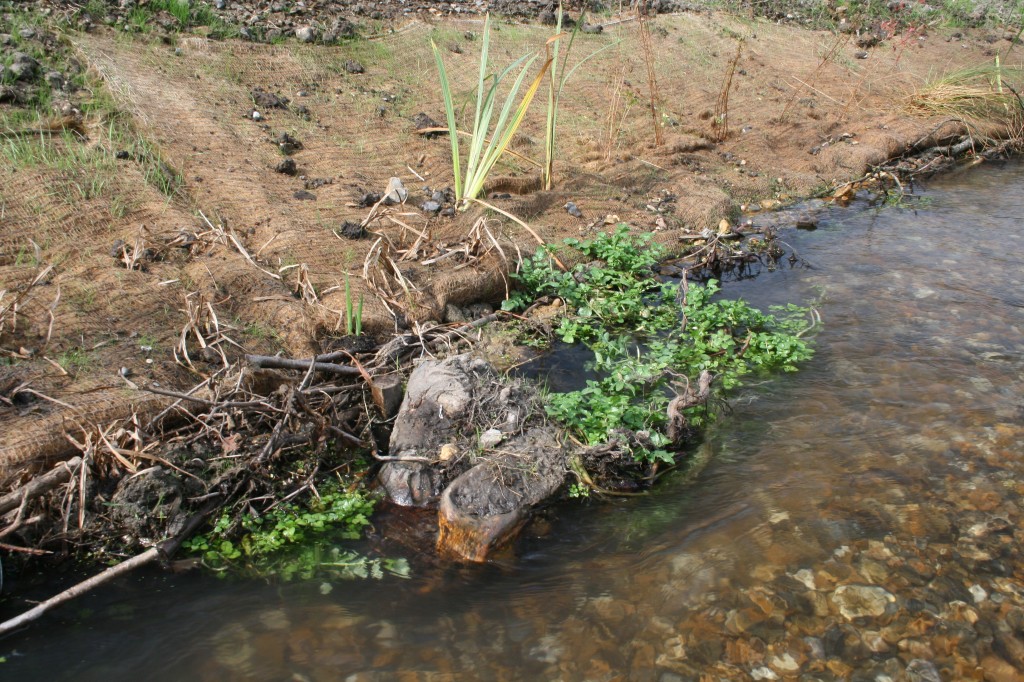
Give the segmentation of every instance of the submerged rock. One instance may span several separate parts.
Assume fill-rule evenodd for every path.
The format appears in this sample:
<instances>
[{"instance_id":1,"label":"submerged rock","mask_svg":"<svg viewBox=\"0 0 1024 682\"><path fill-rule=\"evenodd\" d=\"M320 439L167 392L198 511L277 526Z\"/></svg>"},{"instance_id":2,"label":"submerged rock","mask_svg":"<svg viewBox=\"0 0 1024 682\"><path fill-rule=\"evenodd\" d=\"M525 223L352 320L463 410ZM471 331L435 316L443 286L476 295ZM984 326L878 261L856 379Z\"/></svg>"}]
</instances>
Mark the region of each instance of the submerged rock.
<instances>
[{"instance_id":1,"label":"submerged rock","mask_svg":"<svg viewBox=\"0 0 1024 682\"><path fill-rule=\"evenodd\" d=\"M864 617L876 617L884 614L889 604L895 601L895 597L882 587L863 585L843 585L835 589L831 599L838 607L843 616L849 619Z\"/></svg>"}]
</instances>

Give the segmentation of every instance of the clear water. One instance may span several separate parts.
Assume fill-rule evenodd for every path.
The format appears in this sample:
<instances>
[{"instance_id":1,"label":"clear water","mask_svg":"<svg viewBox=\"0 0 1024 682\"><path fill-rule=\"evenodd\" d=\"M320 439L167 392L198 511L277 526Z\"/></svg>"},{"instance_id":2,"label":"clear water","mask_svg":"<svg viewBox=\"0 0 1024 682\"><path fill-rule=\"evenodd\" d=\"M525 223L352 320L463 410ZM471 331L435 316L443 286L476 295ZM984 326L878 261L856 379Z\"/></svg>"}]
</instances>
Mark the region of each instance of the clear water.
<instances>
[{"instance_id":1,"label":"clear water","mask_svg":"<svg viewBox=\"0 0 1024 682\"><path fill-rule=\"evenodd\" d=\"M815 357L799 374L780 376L744 390L701 450L714 458L695 483L669 477L647 497L568 505L528 528L514 555L480 568L420 565L412 579L337 584L325 595L319 583L288 585L222 581L199 575L137 575L63 608L25 632L0 642L0 678L15 680L592 680L769 679L928 679L981 679L984 674L1014 674L1016 612L1024 603L1024 560L1021 555L1024 457L1024 165L975 168L933 184L918 210L856 208L827 210L816 231L783 234L813 268L785 268L725 289L760 305L814 301L824 321ZM836 588L844 585L881 587L883 613L844 616Z\"/></svg>"}]
</instances>

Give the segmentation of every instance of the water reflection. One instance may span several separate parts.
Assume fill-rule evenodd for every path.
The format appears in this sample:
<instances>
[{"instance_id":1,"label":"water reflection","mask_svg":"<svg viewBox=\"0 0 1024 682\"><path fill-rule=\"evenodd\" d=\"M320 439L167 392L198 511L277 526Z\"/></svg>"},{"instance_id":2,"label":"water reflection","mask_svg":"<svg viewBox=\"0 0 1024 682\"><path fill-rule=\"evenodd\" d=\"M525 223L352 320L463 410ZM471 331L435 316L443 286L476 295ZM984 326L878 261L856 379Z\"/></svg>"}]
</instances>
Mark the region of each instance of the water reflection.
<instances>
[{"instance_id":1,"label":"water reflection","mask_svg":"<svg viewBox=\"0 0 1024 682\"><path fill-rule=\"evenodd\" d=\"M1024 224L1024 167L980 169L937 184L920 210L834 211L822 218L817 231L785 234L813 270L782 269L726 290L760 305L815 300L825 322L815 358L802 372L745 389L704 447L714 458L695 484L669 479L648 497L561 508L528 529L515 557L484 568L423 567L412 580L338 585L326 595L319 584L279 586L212 581L198 576L141 578L94 600L90 617L34 629L2 671L21 679L279 680L494 680L871 679L1019 679L1024 673L1024 565L1020 551L1024 481ZM47 653L59 639L60 658Z\"/></svg>"}]
</instances>

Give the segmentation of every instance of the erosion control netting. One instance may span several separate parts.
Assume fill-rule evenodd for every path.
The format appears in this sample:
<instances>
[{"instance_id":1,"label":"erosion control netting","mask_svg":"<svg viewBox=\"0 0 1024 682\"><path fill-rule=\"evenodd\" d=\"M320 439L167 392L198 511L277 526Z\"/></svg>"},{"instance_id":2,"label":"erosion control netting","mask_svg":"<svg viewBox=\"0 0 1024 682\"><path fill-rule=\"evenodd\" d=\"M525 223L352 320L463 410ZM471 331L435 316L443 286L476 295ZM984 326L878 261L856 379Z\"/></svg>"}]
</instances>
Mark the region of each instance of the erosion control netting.
<instances>
[{"instance_id":1,"label":"erosion control netting","mask_svg":"<svg viewBox=\"0 0 1024 682\"><path fill-rule=\"evenodd\" d=\"M345 333L346 277L353 302L364 298L363 329L379 335L411 321L444 320L447 306L502 298L509 268L537 243L522 226L496 215L477 225L480 209L451 218L434 217L418 208L431 194L452 184L449 140L416 134L413 118L421 112L442 123L445 118L429 39L441 46L462 122L471 119L483 22L461 21L432 26L415 21L385 37L333 47L294 44L262 45L182 37L176 46L96 32L72 38L83 60L99 73L174 182L153 183L151 164L117 160L100 192L66 187L69 176L85 182L91 173L15 164L1 171L0 290L13 291L54 266L23 304L16 331L3 331L3 348L41 348L54 316L46 357L18 362L37 390L67 405L37 398L31 405L0 406L5 422L20 425L0 433L0 471L11 472L35 455L55 455L67 447L62 431L76 424L128 416L136 406L160 404L117 376L123 365L133 381L186 385L195 379L174 363L172 351L190 314L214 315L239 345L305 357ZM617 220L657 233L658 240L678 250L681 235L715 227L737 203L805 195L817 187L853 178L928 134L937 122L911 118L895 103L937 68L948 68L949 49L934 40L873 48L867 60L855 59L853 39L716 15L683 15L651 19L651 54L661 98L655 116L666 143L655 147L646 64L635 18L611 22L601 35L579 35L569 64L616 42L576 71L561 97L555 190L515 193L516 182L496 182L493 203L526 221L547 242L594 234ZM496 23L490 55L497 69L544 44L552 29ZM392 176L402 179L410 197L367 225L365 237L349 238L371 209L358 203L368 193L384 193ZM544 89L514 143L516 153L542 160ZM508 178L536 178L537 168L512 157L495 174ZM123 263L136 242L159 253L138 270ZM720 90L731 70L726 140L713 142L724 112ZM962 50L964 64L983 60L977 45ZM274 171L286 157L297 164L294 176ZM115 240L124 240L120 260L109 255ZM572 200L583 215L574 218L563 207ZM290 100L276 106L256 91Z\"/></svg>"}]
</instances>

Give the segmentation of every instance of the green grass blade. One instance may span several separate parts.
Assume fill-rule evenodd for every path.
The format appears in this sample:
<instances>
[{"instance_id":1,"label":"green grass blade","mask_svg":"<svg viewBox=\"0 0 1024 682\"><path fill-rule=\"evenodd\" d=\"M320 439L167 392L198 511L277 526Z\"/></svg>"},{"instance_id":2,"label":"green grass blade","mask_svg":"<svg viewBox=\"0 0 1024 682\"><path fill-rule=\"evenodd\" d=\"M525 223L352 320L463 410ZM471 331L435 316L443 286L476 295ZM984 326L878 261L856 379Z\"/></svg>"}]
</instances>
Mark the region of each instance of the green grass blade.
<instances>
[{"instance_id":1,"label":"green grass blade","mask_svg":"<svg viewBox=\"0 0 1024 682\"><path fill-rule=\"evenodd\" d=\"M346 273L344 289L346 309L346 335L352 335L353 331L353 308L349 277Z\"/></svg>"},{"instance_id":2,"label":"green grass blade","mask_svg":"<svg viewBox=\"0 0 1024 682\"><path fill-rule=\"evenodd\" d=\"M355 336L362 336L362 323L364 299L364 295L361 292L355 319Z\"/></svg>"},{"instance_id":3,"label":"green grass blade","mask_svg":"<svg viewBox=\"0 0 1024 682\"><path fill-rule=\"evenodd\" d=\"M595 51L575 65L569 71L564 77L562 81L562 85L569 80L576 71L578 69L590 60L605 51L620 44L623 40L619 39ZM562 86L560 86L559 91L560 94Z\"/></svg>"},{"instance_id":4,"label":"green grass blade","mask_svg":"<svg viewBox=\"0 0 1024 682\"><path fill-rule=\"evenodd\" d=\"M486 126L482 123L485 111L488 107L490 97L485 97L485 84L488 79L487 69L489 55L490 33L490 23L489 14L486 14L485 19L480 60L480 66L477 87L476 106L469 155L467 161L467 178L471 175L472 170L476 165L482 146L482 136L486 134ZM493 84L490 93L495 92ZM488 122L490 115L489 110L487 114Z\"/></svg>"},{"instance_id":5,"label":"green grass blade","mask_svg":"<svg viewBox=\"0 0 1024 682\"><path fill-rule=\"evenodd\" d=\"M444 102L452 154L452 161L454 178L453 183L457 201L461 201L463 194L463 185L461 177L461 169L460 154L454 108L449 81L440 51L435 42L431 40L432 47L437 65Z\"/></svg>"}]
</instances>

